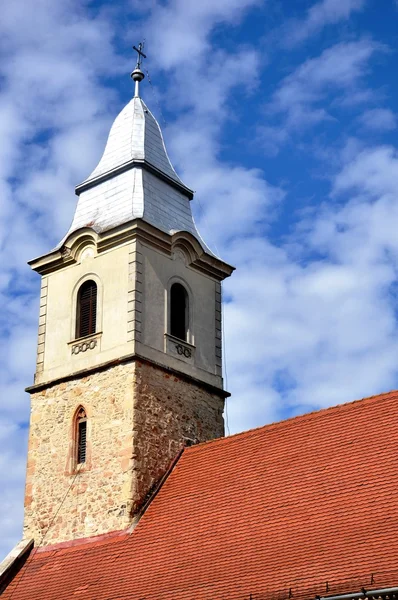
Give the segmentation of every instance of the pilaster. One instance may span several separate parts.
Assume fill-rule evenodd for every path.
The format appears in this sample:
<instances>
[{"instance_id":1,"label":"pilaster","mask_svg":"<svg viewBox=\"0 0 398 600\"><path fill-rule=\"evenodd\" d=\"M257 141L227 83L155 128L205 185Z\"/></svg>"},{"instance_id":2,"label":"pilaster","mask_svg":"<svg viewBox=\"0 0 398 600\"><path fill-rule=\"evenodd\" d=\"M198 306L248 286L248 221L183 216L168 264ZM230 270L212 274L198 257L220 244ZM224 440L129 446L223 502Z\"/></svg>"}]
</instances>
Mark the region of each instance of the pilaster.
<instances>
[{"instance_id":1,"label":"pilaster","mask_svg":"<svg viewBox=\"0 0 398 600\"><path fill-rule=\"evenodd\" d=\"M142 313L143 291L143 279L144 275L143 268L143 256L136 238L129 244L129 254L128 275L129 279L128 288L128 314L127 327L128 341L137 342L141 342L142 326Z\"/></svg>"},{"instance_id":2,"label":"pilaster","mask_svg":"<svg viewBox=\"0 0 398 600\"><path fill-rule=\"evenodd\" d=\"M41 283L39 317L38 340L37 352L36 371L38 373L43 371L45 346L46 328L47 302L48 292L48 277L43 275Z\"/></svg>"}]
</instances>

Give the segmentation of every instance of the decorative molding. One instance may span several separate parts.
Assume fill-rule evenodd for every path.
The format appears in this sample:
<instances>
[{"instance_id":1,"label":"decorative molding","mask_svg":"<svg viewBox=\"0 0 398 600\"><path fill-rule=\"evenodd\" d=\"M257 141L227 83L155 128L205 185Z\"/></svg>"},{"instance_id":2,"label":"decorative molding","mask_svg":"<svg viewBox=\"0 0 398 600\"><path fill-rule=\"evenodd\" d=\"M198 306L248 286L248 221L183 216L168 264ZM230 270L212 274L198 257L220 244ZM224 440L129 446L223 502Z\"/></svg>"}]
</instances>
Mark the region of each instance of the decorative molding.
<instances>
[{"instance_id":1,"label":"decorative molding","mask_svg":"<svg viewBox=\"0 0 398 600\"><path fill-rule=\"evenodd\" d=\"M67 247L63 247L61 250L61 255L63 259L68 258L72 255L72 253L71 249Z\"/></svg>"},{"instance_id":2,"label":"decorative molding","mask_svg":"<svg viewBox=\"0 0 398 600\"><path fill-rule=\"evenodd\" d=\"M85 352L90 349L94 349L97 345L97 339L93 339L89 340L75 344L71 346L71 353L72 355L76 355L80 353L81 352Z\"/></svg>"},{"instance_id":3,"label":"decorative molding","mask_svg":"<svg viewBox=\"0 0 398 600\"><path fill-rule=\"evenodd\" d=\"M166 353L170 354L186 362L192 363L194 361L195 351L196 347L191 344L180 339L165 333L165 349Z\"/></svg>"},{"instance_id":4,"label":"decorative molding","mask_svg":"<svg viewBox=\"0 0 398 600\"><path fill-rule=\"evenodd\" d=\"M73 340L67 344L71 346L71 355L76 356L89 350L93 350L99 346L99 340L103 332L98 332L86 337L74 340Z\"/></svg>"},{"instance_id":5,"label":"decorative molding","mask_svg":"<svg viewBox=\"0 0 398 600\"><path fill-rule=\"evenodd\" d=\"M64 240L63 247L71 248L72 252L69 256L63 256L59 249L28 262L32 269L43 275L66 267L77 262L77 252L88 240L96 242L98 254L118 246L135 241L139 241L165 253L165 255L171 256L174 249L183 249L189 259L190 267L219 281L231 275L234 268L216 257L205 252L197 239L191 233L179 231L172 235L165 233L141 219L135 219L130 222L103 232L99 234L87 227L74 232Z\"/></svg>"},{"instance_id":6,"label":"decorative molding","mask_svg":"<svg viewBox=\"0 0 398 600\"><path fill-rule=\"evenodd\" d=\"M183 264L187 266L188 262L186 255L182 249L180 248L175 248L172 252L172 256L173 260L179 260L184 263Z\"/></svg>"},{"instance_id":7,"label":"decorative molding","mask_svg":"<svg viewBox=\"0 0 398 600\"><path fill-rule=\"evenodd\" d=\"M88 244L85 248L81 250L80 255L80 261L82 262L88 259L94 258L96 251L95 246L92 244Z\"/></svg>"},{"instance_id":8,"label":"decorative molding","mask_svg":"<svg viewBox=\"0 0 398 600\"><path fill-rule=\"evenodd\" d=\"M192 356L192 350L181 343L177 343L179 344L175 344L175 347L178 355L183 356L186 358L191 358Z\"/></svg>"}]
</instances>

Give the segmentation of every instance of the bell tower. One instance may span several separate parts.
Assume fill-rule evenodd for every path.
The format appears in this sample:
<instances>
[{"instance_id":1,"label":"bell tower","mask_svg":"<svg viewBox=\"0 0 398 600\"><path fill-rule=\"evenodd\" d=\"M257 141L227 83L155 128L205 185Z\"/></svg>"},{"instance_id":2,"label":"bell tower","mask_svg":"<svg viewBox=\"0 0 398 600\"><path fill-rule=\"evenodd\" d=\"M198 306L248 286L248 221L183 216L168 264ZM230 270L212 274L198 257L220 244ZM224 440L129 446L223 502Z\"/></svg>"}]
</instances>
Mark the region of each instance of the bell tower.
<instances>
[{"instance_id":1,"label":"bell tower","mask_svg":"<svg viewBox=\"0 0 398 600\"><path fill-rule=\"evenodd\" d=\"M135 95L114 121L101 160L89 177L76 187L78 202L72 225L60 244L53 251L30 262L31 267L41 275L41 288L37 364L34 385L27 389L31 395L31 414L25 501L24 536L34 538L37 545L66 541L128 528L182 446L224 435L223 408L227 393L223 390L221 344L221 283L234 269L215 256L201 239L193 220L190 205L194 193L179 179L168 157L159 125L140 96L142 46L137 65L131 76L135 82Z\"/></svg>"}]
</instances>

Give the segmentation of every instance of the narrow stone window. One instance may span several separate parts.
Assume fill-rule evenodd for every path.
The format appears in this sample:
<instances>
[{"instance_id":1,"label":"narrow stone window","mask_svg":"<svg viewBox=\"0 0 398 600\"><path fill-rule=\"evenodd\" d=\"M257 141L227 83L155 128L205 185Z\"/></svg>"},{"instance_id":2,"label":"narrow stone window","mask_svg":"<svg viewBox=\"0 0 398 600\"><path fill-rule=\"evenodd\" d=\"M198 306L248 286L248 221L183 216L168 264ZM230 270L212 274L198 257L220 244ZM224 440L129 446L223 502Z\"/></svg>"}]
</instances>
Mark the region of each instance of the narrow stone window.
<instances>
[{"instance_id":1,"label":"narrow stone window","mask_svg":"<svg viewBox=\"0 0 398 600\"><path fill-rule=\"evenodd\" d=\"M189 306L187 290L179 283L175 283L171 286L170 293L170 334L175 337L187 342L189 322Z\"/></svg>"},{"instance_id":2,"label":"narrow stone window","mask_svg":"<svg viewBox=\"0 0 398 600\"><path fill-rule=\"evenodd\" d=\"M90 280L83 283L78 292L77 305L76 332L76 337L78 338L90 335L96 332L97 302L97 286L95 282Z\"/></svg>"},{"instance_id":3,"label":"narrow stone window","mask_svg":"<svg viewBox=\"0 0 398 600\"><path fill-rule=\"evenodd\" d=\"M87 419L86 412L82 406L78 411L76 417L76 462L78 465L86 462L87 450Z\"/></svg>"}]
</instances>

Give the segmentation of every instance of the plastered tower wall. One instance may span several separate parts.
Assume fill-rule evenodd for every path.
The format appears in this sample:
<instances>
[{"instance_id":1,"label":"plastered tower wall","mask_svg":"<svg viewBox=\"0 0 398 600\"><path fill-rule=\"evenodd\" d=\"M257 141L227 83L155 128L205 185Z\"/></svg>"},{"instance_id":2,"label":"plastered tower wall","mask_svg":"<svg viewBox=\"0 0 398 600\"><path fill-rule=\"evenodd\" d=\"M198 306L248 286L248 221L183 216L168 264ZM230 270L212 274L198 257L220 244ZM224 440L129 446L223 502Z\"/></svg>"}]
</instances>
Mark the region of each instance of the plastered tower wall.
<instances>
[{"instance_id":1,"label":"plastered tower wall","mask_svg":"<svg viewBox=\"0 0 398 600\"><path fill-rule=\"evenodd\" d=\"M202 441L222 436L224 430L223 415L223 398L166 370L135 360L130 362L51 386L31 395L32 407L25 503L24 538L34 538L37 545L43 545L97 535L128 527L148 496L184 443L186 439ZM87 463L78 470L73 461L73 438L71 434L74 414L80 405L86 409L88 421Z\"/></svg>"},{"instance_id":2,"label":"plastered tower wall","mask_svg":"<svg viewBox=\"0 0 398 600\"><path fill-rule=\"evenodd\" d=\"M121 243L111 241L103 248L98 237L92 233L85 232L80 236L74 235L69 251L57 269L44 274L42 280L37 361L35 384L41 384L117 359L134 352L222 388L221 367L221 286L217 277L199 271L179 240L173 242L171 236L163 234L161 238L164 248L154 247L154 243L139 239L131 231ZM172 282L182 282L189 294L190 329L187 344L192 356L179 355L174 344L168 339L169 323L169 293ZM83 281L94 280L97 286L97 332L87 340L76 340L76 308L78 291Z\"/></svg>"},{"instance_id":3,"label":"plastered tower wall","mask_svg":"<svg viewBox=\"0 0 398 600\"><path fill-rule=\"evenodd\" d=\"M58 269L43 276L42 289L45 293L40 311L39 338L35 383L49 382L56 379L119 357L132 351L128 342L127 327L127 305L129 278L129 249L128 244L121 245L98 255L95 235L78 243L74 262L68 265L67 261ZM97 332L88 340L88 345L82 346L83 342L76 340L76 309L78 290L85 280L94 280L97 286Z\"/></svg>"}]
</instances>

